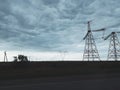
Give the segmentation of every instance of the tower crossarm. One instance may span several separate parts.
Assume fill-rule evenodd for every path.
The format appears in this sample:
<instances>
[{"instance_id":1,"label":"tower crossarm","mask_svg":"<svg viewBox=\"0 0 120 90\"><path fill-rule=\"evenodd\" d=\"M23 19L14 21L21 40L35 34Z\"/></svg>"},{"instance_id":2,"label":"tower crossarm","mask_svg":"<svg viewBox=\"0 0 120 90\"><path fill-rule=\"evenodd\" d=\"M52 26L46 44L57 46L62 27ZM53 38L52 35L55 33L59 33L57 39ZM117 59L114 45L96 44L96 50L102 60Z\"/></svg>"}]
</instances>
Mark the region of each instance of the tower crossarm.
<instances>
[{"instance_id":1,"label":"tower crossarm","mask_svg":"<svg viewBox=\"0 0 120 90\"><path fill-rule=\"evenodd\" d=\"M116 32L116 33L120 33L120 32Z\"/></svg>"},{"instance_id":2,"label":"tower crossarm","mask_svg":"<svg viewBox=\"0 0 120 90\"><path fill-rule=\"evenodd\" d=\"M107 29L103 28L102 29L94 30L91 31L94 32L105 31Z\"/></svg>"},{"instance_id":3,"label":"tower crossarm","mask_svg":"<svg viewBox=\"0 0 120 90\"><path fill-rule=\"evenodd\" d=\"M85 40L89 33L88 31L87 33L83 39L84 40Z\"/></svg>"},{"instance_id":4,"label":"tower crossarm","mask_svg":"<svg viewBox=\"0 0 120 90\"><path fill-rule=\"evenodd\" d=\"M112 35L112 34L113 33L110 34L103 39L106 40Z\"/></svg>"}]
</instances>

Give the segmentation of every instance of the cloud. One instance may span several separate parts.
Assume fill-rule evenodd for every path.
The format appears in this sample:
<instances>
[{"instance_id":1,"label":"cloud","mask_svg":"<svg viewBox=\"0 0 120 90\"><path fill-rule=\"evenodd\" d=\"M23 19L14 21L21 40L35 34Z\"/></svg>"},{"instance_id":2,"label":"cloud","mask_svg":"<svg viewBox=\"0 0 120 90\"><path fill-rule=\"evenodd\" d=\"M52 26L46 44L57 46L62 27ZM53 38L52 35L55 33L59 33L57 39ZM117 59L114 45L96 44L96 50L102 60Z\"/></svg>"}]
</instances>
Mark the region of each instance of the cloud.
<instances>
[{"instance_id":1,"label":"cloud","mask_svg":"<svg viewBox=\"0 0 120 90\"><path fill-rule=\"evenodd\" d=\"M66 50L76 52L81 52L83 51L84 41L82 41L83 38L87 31L87 26L86 24L88 20L93 20L91 24L91 28L93 29L97 29L105 27L107 27L107 29L106 34L110 33L110 29L114 27L118 29L119 31L119 21L120 23L119 15L120 11L119 0L10 0L0 0L0 40L1 42L5 41L2 47L0 47L0 49L3 49L3 47L7 49L19 50L19 48L22 48L22 50L28 50L26 49L41 51L55 51ZM96 40L98 47L103 42L100 42ZM97 33L93 35L96 37L101 34ZM77 46L81 46L81 48L79 47ZM5 45L7 44L8 46Z\"/></svg>"}]
</instances>

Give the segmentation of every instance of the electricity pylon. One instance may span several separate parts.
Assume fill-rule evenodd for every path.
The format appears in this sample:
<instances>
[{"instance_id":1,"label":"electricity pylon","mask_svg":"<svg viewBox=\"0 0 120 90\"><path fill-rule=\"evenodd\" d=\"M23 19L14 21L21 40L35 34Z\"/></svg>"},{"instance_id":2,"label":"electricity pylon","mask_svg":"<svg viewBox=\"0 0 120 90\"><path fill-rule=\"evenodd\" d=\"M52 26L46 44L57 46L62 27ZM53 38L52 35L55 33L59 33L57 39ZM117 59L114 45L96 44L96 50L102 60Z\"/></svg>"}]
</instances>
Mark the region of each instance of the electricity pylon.
<instances>
[{"instance_id":1,"label":"electricity pylon","mask_svg":"<svg viewBox=\"0 0 120 90\"><path fill-rule=\"evenodd\" d=\"M5 50L4 55L4 62L8 62L7 54Z\"/></svg>"},{"instance_id":2,"label":"electricity pylon","mask_svg":"<svg viewBox=\"0 0 120 90\"><path fill-rule=\"evenodd\" d=\"M117 33L120 33L120 32L113 32L110 34L105 38L103 39L106 40L109 38L110 38L110 41L108 53L107 60L113 60L117 61L120 60L120 44L119 40L117 36Z\"/></svg>"},{"instance_id":3,"label":"electricity pylon","mask_svg":"<svg viewBox=\"0 0 120 90\"><path fill-rule=\"evenodd\" d=\"M90 22L92 21L88 21L88 29L87 33L83 39L84 41L85 39L85 45L83 57L83 61L88 60L86 61L90 61L93 60L91 61L98 60L100 61L100 58L96 45L92 32L103 31L106 29L104 28L96 30L92 30L91 32Z\"/></svg>"}]
</instances>

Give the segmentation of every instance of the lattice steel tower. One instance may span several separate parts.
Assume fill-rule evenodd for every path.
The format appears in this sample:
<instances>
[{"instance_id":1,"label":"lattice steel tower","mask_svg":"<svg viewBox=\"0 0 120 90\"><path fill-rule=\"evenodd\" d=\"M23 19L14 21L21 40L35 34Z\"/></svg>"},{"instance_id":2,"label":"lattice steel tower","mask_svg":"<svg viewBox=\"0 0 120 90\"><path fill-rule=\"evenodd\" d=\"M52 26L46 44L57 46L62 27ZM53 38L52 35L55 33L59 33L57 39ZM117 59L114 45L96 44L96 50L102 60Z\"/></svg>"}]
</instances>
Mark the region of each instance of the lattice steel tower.
<instances>
[{"instance_id":1,"label":"lattice steel tower","mask_svg":"<svg viewBox=\"0 0 120 90\"><path fill-rule=\"evenodd\" d=\"M4 62L8 62L7 54L5 50L4 55Z\"/></svg>"},{"instance_id":2,"label":"lattice steel tower","mask_svg":"<svg viewBox=\"0 0 120 90\"><path fill-rule=\"evenodd\" d=\"M113 32L107 36L104 40L108 40L106 39L110 38L110 41L108 53L107 60L113 60L117 61L120 60L120 44L119 40L117 36L117 33L120 33L120 32Z\"/></svg>"},{"instance_id":3,"label":"lattice steel tower","mask_svg":"<svg viewBox=\"0 0 120 90\"><path fill-rule=\"evenodd\" d=\"M93 32L98 31L102 31L106 29L102 28L104 29L94 30L91 31L90 22L89 20L88 25L88 31L84 38L82 39L85 40L85 45L83 57L83 61L87 61L85 60L90 61L99 60L100 62L100 58L96 45L92 32L95 31Z\"/></svg>"}]
</instances>

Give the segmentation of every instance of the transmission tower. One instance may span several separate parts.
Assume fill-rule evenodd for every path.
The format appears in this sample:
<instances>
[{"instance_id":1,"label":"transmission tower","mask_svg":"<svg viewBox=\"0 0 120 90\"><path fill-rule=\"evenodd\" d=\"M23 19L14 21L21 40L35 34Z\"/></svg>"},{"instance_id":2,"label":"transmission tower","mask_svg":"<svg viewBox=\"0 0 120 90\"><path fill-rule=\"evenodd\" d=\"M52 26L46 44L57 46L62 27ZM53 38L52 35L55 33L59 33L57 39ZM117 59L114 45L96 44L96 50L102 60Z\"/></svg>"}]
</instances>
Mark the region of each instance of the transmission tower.
<instances>
[{"instance_id":1,"label":"transmission tower","mask_svg":"<svg viewBox=\"0 0 120 90\"><path fill-rule=\"evenodd\" d=\"M117 36L117 33L120 33L120 32L113 32L110 34L105 38L103 39L106 40L109 38L110 38L110 42L109 47L107 60L113 60L117 61L120 60L120 44L119 40Z\"/></svg>"},{"instance_id":2,"label":"transmission tower","mask_svg":"<svg viewBox=\"0 0 120 90\"><path fill-rule=\"evenodd\" d=\"M62 61L66 60L65 59L65 58L67 51L60 51L60 56Z\"/></svg>"},{"instance_id":3,"label":"transmission tower","mask_svg":"<svg viewBox=\"0 0 120 90\"><path fill-rule=\"evenodd\" d=\"M4 62L8 62L7 54L5 50L4 55Z\"/></svg>"},{"instance_id":4,"label":"transmission tower","mask_svg":"<svg viewBox=\"0 0 120 90\"><path fill-rule=\"evenodd\" d=\"M89 20L88 25L88 31L84 38L82 39L85 40L85 45L83 57L83 61L88 60L86 61L90 61L93 60L91 61L98 60L100 61L100 58L96 45L92 32L102 31L106 29L103 28L98 30L92 30L91 32L90 22Z\"/></svg>"}]
</instances>

